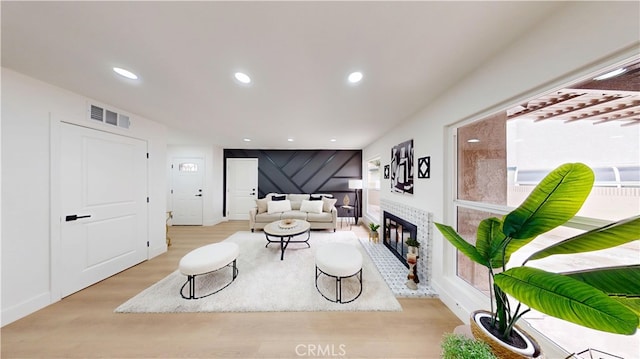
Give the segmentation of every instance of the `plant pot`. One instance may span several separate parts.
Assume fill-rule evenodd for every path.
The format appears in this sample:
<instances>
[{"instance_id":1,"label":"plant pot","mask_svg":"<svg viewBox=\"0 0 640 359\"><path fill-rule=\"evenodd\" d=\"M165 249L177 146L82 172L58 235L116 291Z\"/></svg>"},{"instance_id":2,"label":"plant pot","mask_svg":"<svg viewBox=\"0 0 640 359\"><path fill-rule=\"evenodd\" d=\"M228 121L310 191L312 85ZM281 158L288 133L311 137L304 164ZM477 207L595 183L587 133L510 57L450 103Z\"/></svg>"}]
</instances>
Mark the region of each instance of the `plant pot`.
<instances>
[{"instance_id":1,"label":"plant pot","mask_svg":"<svg viewBox=\"0 0 640 359\"><path fill-rule=\"evenodd\" d=\"M484 341L489 345L496 356L502 359L524 359L537 358L541 357L541 352L539 344L529 335L517 326L515 326L513 331L523 339L526 344L524 349L518 348L502 341L496 337L484 327L484 325L480 322L481 318L492 318L492 313L482 310L471 313L470 323L471 331L474 337Z\"/></svg>"},{"instance_id":2,"label":"plant pot","mask_svg":"<svg viewBox=\"0 0 640 359\"><path fill-rule=\"evenodd\" d=\"M419 247L413 246L408 246L408 253L418 255L419 253Z\"/></svg>"},{"instance_id":3,"label":"plant pot","mask_svg":"<svg viewBox=\"0 0 640 359\"><path fill-rule=\"evenodd\" d=\"M370 241L375 242L373 243L378 243L379 241L379 235L377 231L370 231L369 237Z\"/></svg>"}]
</instances>

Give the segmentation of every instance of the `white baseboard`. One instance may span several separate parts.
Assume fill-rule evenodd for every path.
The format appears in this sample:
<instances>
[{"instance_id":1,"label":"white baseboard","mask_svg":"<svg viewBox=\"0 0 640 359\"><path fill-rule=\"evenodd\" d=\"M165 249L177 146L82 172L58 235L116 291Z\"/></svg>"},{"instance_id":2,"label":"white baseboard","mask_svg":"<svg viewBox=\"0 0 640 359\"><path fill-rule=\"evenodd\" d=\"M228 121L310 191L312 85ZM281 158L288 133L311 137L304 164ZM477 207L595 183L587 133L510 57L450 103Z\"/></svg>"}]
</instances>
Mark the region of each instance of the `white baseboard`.
<instances>
[{"instance_id":1,"label":"white baseboard","mask_svg":"<svg viewBox=\"0 0 640 359\"><path fill-rule=\"evenodd\" d=\"M20 303L5 309L3 308L1 315L1 326L4 326L29 315L53 303L50 292L46 292L35 296Z\"/></svg>"},{"instance_id":2,"label":"white baseboard","mask_svg":"<svg viewBox=\"0 0 640 359\"><path fill-rule=\"evenodd\" d=\"M203 222L203 226L211 226L224 222L228 221L228 219L226 218L218 217L220 218L209 219Z\"/></svg>"},{"instance_id":3,"label":"white baseboard","mask_svg":"<svg viewBox=\"0 0 640 359\"><path fill-rule=\"evenodd\" d=\"M451 293L438 283L435 280L432 284L433 289L437 292L440 300L465 324L468 325L469 323L469 318L471 311L469 310L459 303Z\"/></svg>"},{"instance_id":4,"label":"white baseboard","mask_svg":"<svg viewBox=\"0 0 640 359\"><path fill-rule=\"evenodd\" d=\"M167 252L168 248L168 247L165 242L165 244L158 246L150 247L148 250L148 260L149 260L166 252Z\"/></svg>"}]
</instances>

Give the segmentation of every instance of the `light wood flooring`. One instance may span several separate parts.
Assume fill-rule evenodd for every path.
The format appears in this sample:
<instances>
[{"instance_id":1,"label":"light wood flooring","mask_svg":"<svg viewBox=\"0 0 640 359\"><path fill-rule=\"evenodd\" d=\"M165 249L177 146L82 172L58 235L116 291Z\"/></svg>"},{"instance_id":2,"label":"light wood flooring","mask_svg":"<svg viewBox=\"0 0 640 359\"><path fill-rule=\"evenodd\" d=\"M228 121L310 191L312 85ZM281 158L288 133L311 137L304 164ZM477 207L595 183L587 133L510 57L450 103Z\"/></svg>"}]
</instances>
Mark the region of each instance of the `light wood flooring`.
<instances>
[{"instance_id":1,"label":"light wood flooring","mask_svg":"<svg viewBox=\"0 0 640 359\"><path fill-rule=\"evenodd\" d=\"M192 249L208 243L220 241L237 231L248 229L247 221L229 221L210 227L171 227L169 233L173 242L167 253L122 272L0 329L2 358L270 358L311 358L334 357L359 358L439 358L441 336L461 324L458 318L437 299L399 299L403 312L318 312L129 314L113 313L115 308L130 298L175 270L181 257ZM361 238L368 234L364 227L354 226L353 230Z\"/></svg>"}]
</instances>

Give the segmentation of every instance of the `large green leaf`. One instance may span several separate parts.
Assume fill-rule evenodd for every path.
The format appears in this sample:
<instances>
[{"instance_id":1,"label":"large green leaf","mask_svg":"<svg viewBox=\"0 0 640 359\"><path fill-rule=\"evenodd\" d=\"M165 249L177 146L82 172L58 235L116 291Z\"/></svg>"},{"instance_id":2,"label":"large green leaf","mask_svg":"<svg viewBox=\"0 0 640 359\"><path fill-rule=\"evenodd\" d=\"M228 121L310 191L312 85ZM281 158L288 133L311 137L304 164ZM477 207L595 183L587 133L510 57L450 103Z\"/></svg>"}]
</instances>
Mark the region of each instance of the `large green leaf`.
<instances>
[{"instance_id":1,"label":"large green leaf","mask_svg":"<svg viewBox=\"0 0 640 359\"><path fill-rule=\"evenodd\" d=\"M477 232L476 247L481 256L485 259L492 268L500 268L503 264L503 250L504 242L506 238L502 232L502 224L500 220L496 218L488 218L481 221L478 227ZM504 262L508 262L508 258L505 258Z\"/></svg>"},{"instance_id":2,"label":"large green leaf","mask_svg":"<svg viewBox=\"0 0 640 359\"><path fill-rule=\"evenodd\" d=\"M440 231L447 240L452 244L461 252L467 256L471 260L484 266L488 266L488 261L483 257L477 249L463 238L450 226L438 223L435 223L435 225Z\"/></svg>"},{"instance_id":3,"label":"large green leaf","mask_svg":"<svg viewBox=\"0 0 640 359\"><path fill-rule=\"evenodd\" d=\"M640 317L640 264L635 265L600 268L582 271L565 273L561 273L574 279L578 280L602 291L620 303L632 310L636 315Z\"/></svg>"},{"instance_id":4,"label":"large green leaf","mask_svg":"<svg viewBox=\"0 0 640 359\"><path fill-rule=\"evenodd\" d=\"M552 229L564 223L574 216L579 210L589 194L593 185L594 177L593 171L587 166L581 163L567 163L557 168L550 173L535 187L531 193L520 206L506 216L503 225L503 231L506 236L518 239L535 237Z\"/></svg>"},{"instance_id":5,"label":"large green leaf","mask_svg":"<svg viewBox=\"0 0 640 359\"><path fill-rule=\"evenodd\" d=\"M611 297L631 310L632 311L638 316L640 321L640 298L615 297ZM640 328L640 323L639 326Z\"/></svg>"},{"instance_id":6,"label":"large green leaf","mask_svg":"<svg viewBox=\"0 0 640 359\"><path fill-rule=\"evenodd\" d=\"M611 296L640 297L640 264L634 265L612 267L598 268L580 271L560 273L580 281L598 289Z\"/></svg>"},{"instance_id":7,"label":"large green leaf","mask_svg":"<svg viewBox=\"0 0 640 359\"><path fill-rule=\"evenodd\" d=\"M519 249L533 240L536 237L530 237L528 238L511 238L508 244L505 249L505 257L507 258L507 262L511 255Z\"/></svg>"},{"instance_id":8,"label":"large green leaf","mask_svg":"<svg viewBox=\"0 0 640 359\"><path fill-rule=\"evenodd\" d=\"M557 243L535 253L530 256L527 260L541 259L554 254L565 254L595 251L618 246L635 240L640 239L640 214L639 216L631 217L581 234Z\"/></svg>"},{"instance_id":9,"label":"large green leaf","mask_svg":"<svg viewBox=\"0 0 640 359\"><path fill-rule=\"evenodd\" d=\"M638 325L638 316L631 310L608 296L603 292L589 285L566 276L528 267L516 267L494 276L495 284L505 292L524 304L543 313L587 327L612 333L629 335L634 334Z\"/></svg>"}]
</instances>

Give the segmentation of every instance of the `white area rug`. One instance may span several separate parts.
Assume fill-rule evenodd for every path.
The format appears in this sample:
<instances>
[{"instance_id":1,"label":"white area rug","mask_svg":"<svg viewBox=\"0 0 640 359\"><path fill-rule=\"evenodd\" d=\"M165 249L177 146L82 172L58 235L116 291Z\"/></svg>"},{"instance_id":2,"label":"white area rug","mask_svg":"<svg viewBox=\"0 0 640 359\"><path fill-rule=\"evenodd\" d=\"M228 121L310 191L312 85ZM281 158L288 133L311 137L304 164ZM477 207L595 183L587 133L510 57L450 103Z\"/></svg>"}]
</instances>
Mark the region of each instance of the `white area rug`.
<instances>
[{"instance_id":1,"label":"white area rug","mask_svg":"<svg viewBox=\"0 0 640 359\"><path fill-rule=\"evenodd\" d=\"M264 233L237 232L225 240L237 243L240 248L237 264L239 274L235 281L226 288L211 296L195 300L186 300L180 296L179 291L186 279L178 270L143 291L117 308L115 312L129 313L150 312L259 312L286 311L402 311L401 306L387 285L353 232L321 232L311 231L310 249L303 243L291 243L285 252L284 261L280 260L280 245L274 242L265 248L266 241ZM353 302L344 304L333 303L322 297L315 287L315 251L325 243L332 242L348 243L357 248L363 255L363 290L361 296ZM196 277L197 295L207 293L227 283L231 278L231 267L216 272ZM343 300L351 299L359 287L356 276L343 280ZM319 286L328 297L335 298L335 281L323 275L319 281Z\"/></svg>"}]
</instances>

